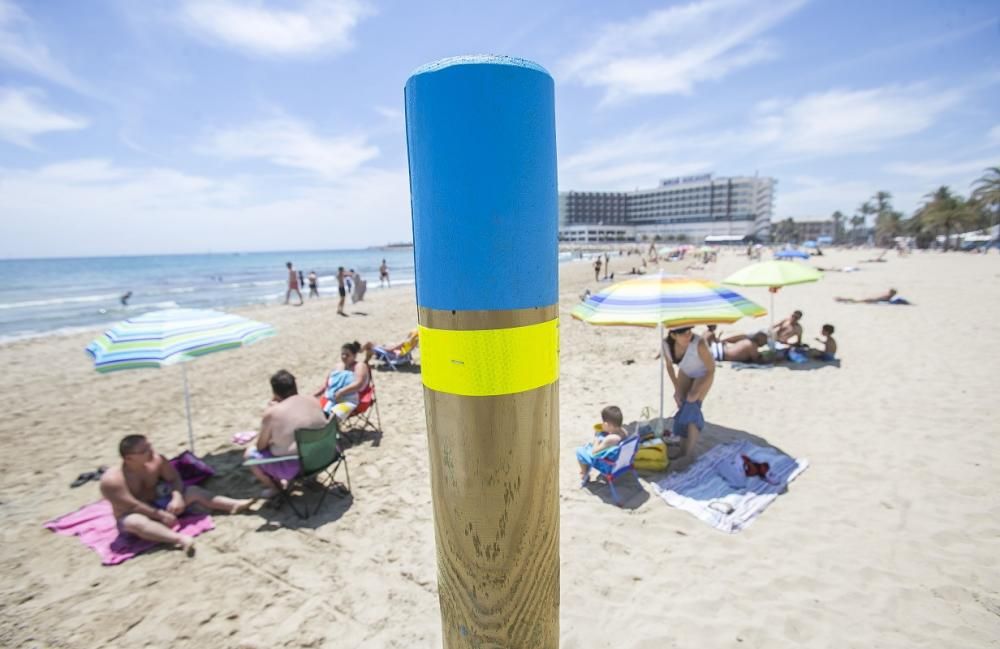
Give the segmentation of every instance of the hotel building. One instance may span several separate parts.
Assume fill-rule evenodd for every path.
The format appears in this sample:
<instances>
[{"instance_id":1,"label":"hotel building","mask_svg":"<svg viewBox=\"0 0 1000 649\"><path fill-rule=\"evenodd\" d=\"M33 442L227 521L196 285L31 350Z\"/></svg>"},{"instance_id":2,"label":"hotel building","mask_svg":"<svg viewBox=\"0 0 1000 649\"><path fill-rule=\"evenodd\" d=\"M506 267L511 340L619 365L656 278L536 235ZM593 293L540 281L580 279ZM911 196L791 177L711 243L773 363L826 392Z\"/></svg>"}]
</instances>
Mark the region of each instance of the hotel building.
<instances>
[{"instance_id":1,"label":"hotel building","mask_svg":"<svg viewBox=\"0 0 1000 649\"><path fill-rule=\"evenodd\" d=\"M675 239L683 234L689 242L701 242L707 236L748 237L762 241L768 240L773 210L775 179L759 177L715 177L707 174L663 180L657 188L622 192L561 192L559 198L560 224L559 239L565 242L631 241Z\"/></svg>"}]
</instances>

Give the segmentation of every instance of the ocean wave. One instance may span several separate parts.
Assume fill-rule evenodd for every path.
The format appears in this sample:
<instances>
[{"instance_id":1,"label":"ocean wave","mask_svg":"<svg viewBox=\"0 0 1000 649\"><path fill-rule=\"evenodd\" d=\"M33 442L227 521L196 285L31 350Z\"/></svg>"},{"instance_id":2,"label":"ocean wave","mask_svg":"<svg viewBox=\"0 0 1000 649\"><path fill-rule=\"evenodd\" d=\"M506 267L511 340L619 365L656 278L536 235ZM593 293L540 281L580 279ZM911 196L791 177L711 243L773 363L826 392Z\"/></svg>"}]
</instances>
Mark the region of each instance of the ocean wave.
<instances>
[{"instance_id":1,"label":"ocean wave","mask_svg":"<svg viewBox=\"0 0 1000 649\"><path fill-rule=\"evenodd\" d=\"M43 306L48 306L77 303L90 303L120 299L120 294L102 294L96 295L54 298L43 300L34 300L6 303L0 303L0 309L6 309L27 308Z\"/></svg>"},{"instance_id":2,"label":"ocean wave","mask_svg":"<svg viewBox=\"0 0 1000 649\"><path fill-rule=\"evenodd\" d=\"M189 293L196 291L198 289L195 287L180 287L176 288L168 289L167 292L172 294Z\"/></svg>"}]
</instances>

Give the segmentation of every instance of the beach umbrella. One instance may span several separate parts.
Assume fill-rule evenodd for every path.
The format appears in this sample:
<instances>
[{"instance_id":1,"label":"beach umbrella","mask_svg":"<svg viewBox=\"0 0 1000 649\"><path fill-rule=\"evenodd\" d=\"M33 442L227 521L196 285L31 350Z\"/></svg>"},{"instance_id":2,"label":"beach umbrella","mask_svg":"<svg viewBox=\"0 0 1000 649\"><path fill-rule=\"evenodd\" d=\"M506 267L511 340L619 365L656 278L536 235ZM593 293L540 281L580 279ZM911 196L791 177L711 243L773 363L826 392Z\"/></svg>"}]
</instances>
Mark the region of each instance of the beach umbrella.
<instances>
[{"instance_id":1,"label":"beach umbrella","mask_svg":"<svg viewBox=\"0 0 1000 649\"><path fill-rule=\"evenodd\" d=\"M102 373L130 369L157 368L181 362L190 447L193 454L194 446L188 382L184 362L209 353L231 349L250 344L275 333L271 326L239 316L211 310L185 309L168 309L144 314L117 324L88 345L86 351L94 360L95 369Z\"/></svg>"},{"instance_id":2,"label":"beach umbrella","mask_svg":"<svg viewBox=\"0 0 1000 649\"><path fill-rule=\"evenodd\" d=\"M822 278L822 273L814 268L794 262L770 260L749 265L731 275L723 280L723 284L748 287L768 287L770 295L770 317L771 325L768 336L773 351L774 343L771 337L774 321L774 295L780 287L798 284L815 282Z\"/></svg>"},{"instance_id":3,"label":"beach umbrella","mask_svg":"<svg viewBox=\"0 0 1000 649\"><path fill-rule=\"evenodd\" d=\"M803 259L809 259L810 257L809 253L800 250L790 249L784 249L774 253L774 257L777 259L792 259L796 258Z\"/></svg>"},{"instance_id":4,"label":"beach umbrella","mask_svg":"<svg viewBox=\"0 0 1000 649\"><path fill-rule=\"evenodd\" d=\"M732 290L711 281L661 273L620 282L589 296L572 310L571 317L598 326L634 326L657 327L660 341L663 329L706 324L732 323L744 317L758 317L767 313L762 307ZM660 422L663 422L664 360L661 353L660 374Z\"/></svg>"}]
</instances>

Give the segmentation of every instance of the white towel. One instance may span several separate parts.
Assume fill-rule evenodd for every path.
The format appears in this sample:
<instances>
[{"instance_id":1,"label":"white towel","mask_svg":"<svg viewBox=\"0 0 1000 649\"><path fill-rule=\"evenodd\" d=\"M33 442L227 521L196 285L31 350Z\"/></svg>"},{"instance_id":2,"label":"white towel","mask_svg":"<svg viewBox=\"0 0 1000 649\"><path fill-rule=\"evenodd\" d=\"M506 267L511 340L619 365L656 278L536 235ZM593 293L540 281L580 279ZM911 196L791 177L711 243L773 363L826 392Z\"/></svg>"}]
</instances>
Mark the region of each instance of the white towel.
<instances>
[{"instance_id":1,"label":"white towel","mask_svg":"<svg viewBox=\"0 0 1000 649\"><path fill-rule=\"evenodd\" d=\"M808 465L808 459L794 459L770 447L758 446L746 440L716 446L699 458L683 473L672 474L652 484L654 492L671 505L688 512L719 530L730 533L735 533L749 526L754 520ZM719 470L720 463L732 462L741 455L746 455L755 462L767 462L770 466L768 482L758 477L749 477L745 488L736 488L730 485Z\"/></svg>"}]
</instances>

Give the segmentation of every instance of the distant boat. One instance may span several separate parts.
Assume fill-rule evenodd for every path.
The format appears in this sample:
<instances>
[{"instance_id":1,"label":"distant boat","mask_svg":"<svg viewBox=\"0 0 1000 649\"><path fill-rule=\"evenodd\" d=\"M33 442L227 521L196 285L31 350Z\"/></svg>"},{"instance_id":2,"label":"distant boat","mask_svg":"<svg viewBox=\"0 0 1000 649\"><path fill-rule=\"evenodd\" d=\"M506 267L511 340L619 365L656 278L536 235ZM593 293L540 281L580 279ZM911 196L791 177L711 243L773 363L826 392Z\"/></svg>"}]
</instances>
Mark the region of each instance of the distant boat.
<instances>
[{"instance_id":1,"label":"distant boat","mask_svg":"<svg viewBox=\"0 0 1000 649\"><path fill-rule=\"evenodd\" d=\"M382 247L385 249L404 249L413 248L414 244L411 242L391 242Z\"/></svg>"}]
</instances>

